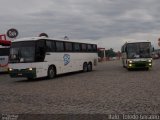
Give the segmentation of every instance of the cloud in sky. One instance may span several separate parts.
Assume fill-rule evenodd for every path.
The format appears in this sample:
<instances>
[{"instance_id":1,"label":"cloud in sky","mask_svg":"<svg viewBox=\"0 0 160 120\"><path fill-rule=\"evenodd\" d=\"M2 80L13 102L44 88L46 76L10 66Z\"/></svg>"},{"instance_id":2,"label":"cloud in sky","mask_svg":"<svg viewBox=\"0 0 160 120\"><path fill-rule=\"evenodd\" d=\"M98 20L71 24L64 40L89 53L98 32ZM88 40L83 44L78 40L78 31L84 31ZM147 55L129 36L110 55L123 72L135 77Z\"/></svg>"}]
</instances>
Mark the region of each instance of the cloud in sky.
<instances>
[{"instance_id":1,"label":"cloud in sky","mask_svg":"<svg viewBox=\"0 0 160 120\"><path fill-rule=\"evenodd\" d=\"M160 35L160 16L159 12L160 8L160 0L93 0L47 0L43 1L35 0L29 0L25 1L21 0L12 0L14 1L6 0L1 0L0 15L1 20L0 21L0 33L5 33L8 29L13 27L19 29L20 37L37 36L40 32L45 32L51 37L57 38L61 38L67 35L72 40L89 41L97 43L99 47L105 47L106 49L113 48L116 50L120 50L121 45L126 41L131 39L142 40L150 40L154 44L155 48L158 48L157 41Z\"/></svg>"}]
</instances>

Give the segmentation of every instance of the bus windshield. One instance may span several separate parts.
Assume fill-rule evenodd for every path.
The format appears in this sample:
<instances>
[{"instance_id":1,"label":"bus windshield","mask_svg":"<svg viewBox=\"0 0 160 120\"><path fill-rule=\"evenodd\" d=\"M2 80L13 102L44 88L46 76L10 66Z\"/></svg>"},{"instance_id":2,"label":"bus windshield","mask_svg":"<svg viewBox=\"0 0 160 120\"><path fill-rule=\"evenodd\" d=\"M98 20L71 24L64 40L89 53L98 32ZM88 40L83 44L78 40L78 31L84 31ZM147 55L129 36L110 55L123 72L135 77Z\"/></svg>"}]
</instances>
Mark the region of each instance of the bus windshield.
<instances>
[{"instance_id":1,"label":"bus windshield","mask_svg":"<svg viewBox=\"0 0 160 120\"><path fill-rule=\"evenodd\" d=\"M26 42L14 42L11 44L10 53L10 58L9 62L12 63L16 63L23 62L21 63L28 62L34 62L35 58L35 42L33 41L28 41Z\"/></svg>"},{"instance_id":2,"label":"bus windshield","mask_svg":"<svg viewBox=\"0 0 160 120\"><path fill-rule=\"evenodd\" d=\"M151 44L148 42L143 42L141 43L129 43L127 46L127 52L128 58L132 59L137 58L150 58L151 56L151 50L150 52L151 48L150 50Z\"/></svg>"}]
</instances>

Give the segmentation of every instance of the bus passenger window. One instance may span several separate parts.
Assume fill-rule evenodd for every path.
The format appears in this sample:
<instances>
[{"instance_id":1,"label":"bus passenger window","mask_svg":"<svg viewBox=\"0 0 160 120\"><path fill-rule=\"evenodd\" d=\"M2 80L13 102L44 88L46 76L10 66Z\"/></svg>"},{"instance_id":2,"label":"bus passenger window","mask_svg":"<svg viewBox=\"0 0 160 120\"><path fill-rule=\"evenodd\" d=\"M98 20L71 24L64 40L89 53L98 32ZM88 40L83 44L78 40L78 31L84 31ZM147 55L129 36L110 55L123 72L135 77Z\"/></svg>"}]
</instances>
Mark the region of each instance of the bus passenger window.
<instances>
[{"instance_id":1,"label":"bus passenger window","mask_svg":"<svg viewBox=\"0 0 160 120\"><path fill-rule=\"evenodd\" d=\"M82 44L82 51L87 51L87 45L86 44Z\"/></svg>"},{"instance_id":2,"label":"bus passenger window","mask_svg":"<svg viewBox=\"0 0 160 120\"><path fill-rule=\"evenodd\" d=\"M43 40L39 40L41 41L37 41L36 50L36 60L37 62L41 62L44 61L45 55L45 41Z\"/></svg>"},{"instance_id":3,"label":"bus passenger window","mask_svg":"<svg viewBox=\"0 0 160 120\"><path fill-rule=\"evenodd\" d=\"M97 45L93 45L93 52L97 52Z\"/></svg>"},{"instance_id":4,"label":"bus passenger window","mask_svg":"<svg viewBox=\"0 0 160 120\"><path fill-rule=\"evenodd\" d=\"M92 52L92 45L88 44L87 47L89 52Z\"/></svg>"},{"instance_id":5,"label":"bus passenger window","mask_svg":"<svg viewBox=\"0 0 160 120\"><path fill-rule=\"evenodd\" d=\"M69 52L73 51L72 44L71 42L65 42L65 49L68 53Z\"/></svg>"},{"instance_id":6,"label":"bus passenger window","mask_svg":"<svg viewBox=\"0 0 160 120\"><path fill-rule=\"evenodd\" d=\"M64 50L64 46L63 42L56 41L56 51L59 52L63 52Z\"/></svg>"},{"instance_id":7,"label":"bus passenger window","mask_svg":"<svg viewBox=\"0 0 160 120\"><path fill-rule=\"evenodd\" d=\"M46 41L46 52L54 52L55 50L55 42L53 41Z\"/></svg>"},{"instance_id":8,"label":"bus passenger window","mask_svg":"<svg viewBox=\"0 0 160 120\"><path fill-rule=\"evenodd\" d=\"M74 51L78 52L78 51L82 50L80 48L80 44L78 43L74 43Z\"/></svg>"}]
</instances>

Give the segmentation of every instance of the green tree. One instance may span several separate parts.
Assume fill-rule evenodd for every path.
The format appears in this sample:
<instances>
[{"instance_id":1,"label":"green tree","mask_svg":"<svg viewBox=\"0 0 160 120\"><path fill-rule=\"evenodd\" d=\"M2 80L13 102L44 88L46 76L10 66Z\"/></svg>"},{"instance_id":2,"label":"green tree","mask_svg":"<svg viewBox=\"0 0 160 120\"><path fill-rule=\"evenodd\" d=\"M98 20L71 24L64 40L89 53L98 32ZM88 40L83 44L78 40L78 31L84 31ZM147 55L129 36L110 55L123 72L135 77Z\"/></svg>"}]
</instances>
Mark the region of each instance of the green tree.
<instances>
[{"instance_id":1,"label":"green tree","mask_svg":"<svg viewBox=\"0 0 160 120\"><path fill-rule=\"evenodd\" d=\"M116 56L116 52L114 52L113 48L111 48L105 51L106 53L106 57L115 57Z\"/></svg>"}]
</instances>

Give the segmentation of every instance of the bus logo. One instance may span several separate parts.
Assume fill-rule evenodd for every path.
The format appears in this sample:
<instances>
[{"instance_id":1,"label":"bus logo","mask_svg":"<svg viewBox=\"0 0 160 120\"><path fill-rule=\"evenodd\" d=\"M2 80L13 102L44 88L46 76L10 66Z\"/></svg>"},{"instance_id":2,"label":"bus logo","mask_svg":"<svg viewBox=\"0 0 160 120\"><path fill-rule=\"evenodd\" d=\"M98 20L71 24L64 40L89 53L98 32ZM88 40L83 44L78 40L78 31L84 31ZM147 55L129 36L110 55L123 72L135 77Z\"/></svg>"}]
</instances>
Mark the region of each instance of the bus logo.
<instances>
[{"instance_id":1,"label":"bus logo","mask_svg":"<svg viewBox=\"0 0 160 120\"><path fill-rule=\"evenodd\" d=\"M63 58L64 60L64 65L66 65L70 63L70 55L68 54L64 54Z\"/></svg>"}]
</instances>

